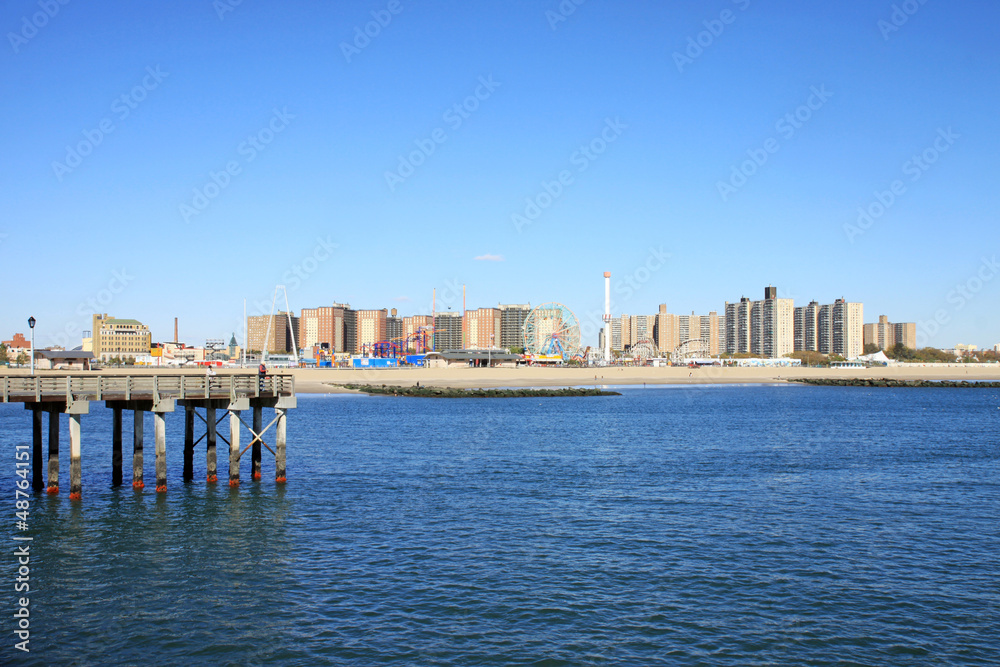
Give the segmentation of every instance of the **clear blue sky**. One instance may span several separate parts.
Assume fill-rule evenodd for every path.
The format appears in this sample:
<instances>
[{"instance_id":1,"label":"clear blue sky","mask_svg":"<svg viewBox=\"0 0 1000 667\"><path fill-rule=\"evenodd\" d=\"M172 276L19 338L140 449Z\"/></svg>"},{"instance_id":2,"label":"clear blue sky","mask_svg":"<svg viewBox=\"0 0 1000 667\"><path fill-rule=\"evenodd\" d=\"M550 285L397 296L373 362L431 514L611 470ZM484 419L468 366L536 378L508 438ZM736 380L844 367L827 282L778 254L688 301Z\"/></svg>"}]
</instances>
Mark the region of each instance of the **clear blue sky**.
<instances>
[{"instance_id":1,"label":"clear blue sky","mask_svg":"<svg viewBox=\"0 0 1000 667\"><path fill-rule=\"evenodd\" d=\"M896 321L944 321L928 345L1000 342L1000 276L987 264L998 252L1000 126L996 2L926 2L895 29L892 2L686 1L667 3L587 0L563 17L557 1L397 1L337 2L247 0L223 12L233 1L67 3L49 19L36 1L10 0L0 13L0 134L0 265L4 279L0 332L5 339L34 314L40 345L89 328L90 300L115 316L140 318L160 341L170 339L175 315L187 342L227 336L241 325L243 299L269 301L276 283L286 283L294 310L339 301L361 308L397 307L403 315L429 312L432 289L467 284L469 308L508 303L563 301L585 321L603 308L603 270L613 272L616 313L653 313L662 301L674 312L709 312L745 295L758 299L769 282L798 302L864 301L867 322L884 313ZM516 226L512 215L525 215L528 197L547 205L544 185L565 172L567 185L529 225ZM872 208L897 179L899 195L865 230L858 226L858 207ZM386 180L419 142L436 147L412 173ZM750 152L768 159L743 184L729 179ZM386 23L369 42L354 39L374 13ZM230 163L239 171L217 192L210 179ZM603 134L611 141L600 155L577 152ZM478 93L471 112L448 111ZM906 164L929 149L933 164ZM799 110L798 128L781 120ZM719 182L740 183L722 196ZM459 295L438 308L462 307Z\"/></svg>"}]
</instances>

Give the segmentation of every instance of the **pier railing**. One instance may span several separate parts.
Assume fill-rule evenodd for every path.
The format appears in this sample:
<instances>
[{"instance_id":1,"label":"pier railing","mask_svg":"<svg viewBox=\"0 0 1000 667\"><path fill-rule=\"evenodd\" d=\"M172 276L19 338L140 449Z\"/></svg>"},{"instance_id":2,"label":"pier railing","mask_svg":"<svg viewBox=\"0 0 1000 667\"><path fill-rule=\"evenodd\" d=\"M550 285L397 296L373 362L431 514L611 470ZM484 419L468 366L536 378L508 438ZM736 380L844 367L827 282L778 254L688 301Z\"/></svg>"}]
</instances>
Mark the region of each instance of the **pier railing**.
<instances>
[{"instance_id":1,"label":"pier railing","mask_svg":"<svg viewBox=\"0 0 1000 667\"><path fill-rule=\"evenodd\" d=\"M178 399L192 399L291 396L295 394L294 377L289 374L267 375L262 384L257 374L235 374L208 376L171 374L173 375L70 375L0 376L0 402L22 402L65 401L69 403L80 400L135 400L148 398L156 401L167 398Z\"/></svg>"}]
</instances>

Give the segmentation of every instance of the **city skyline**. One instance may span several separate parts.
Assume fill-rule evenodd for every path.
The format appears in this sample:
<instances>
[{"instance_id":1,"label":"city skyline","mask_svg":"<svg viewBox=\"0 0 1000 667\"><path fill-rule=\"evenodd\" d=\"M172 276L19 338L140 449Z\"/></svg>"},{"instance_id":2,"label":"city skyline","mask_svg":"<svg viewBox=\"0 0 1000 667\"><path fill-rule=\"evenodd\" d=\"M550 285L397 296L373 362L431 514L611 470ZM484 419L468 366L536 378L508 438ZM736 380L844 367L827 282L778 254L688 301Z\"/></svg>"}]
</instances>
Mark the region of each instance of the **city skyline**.
<instances>
[{"instance_id":1,"label":"city skyline","mask_svg":"<svg viewBox=\"0 0 1000 667\"><path fill-rule=\"evenodd\" d=\"M690 316L701 331L700 337L717 343L718 352L738 353L755 351L763 354L767 344L762 339L751 344L750 317L759 318L755 330L763 325L765 310L753 316L751 306L763 305L768 302L743 296L740 301L724 302L723 307L681 313L669 309L670 323L660 319L668 315L668 303L660 303L655 313L612 311L612 322L617 328L613 334L613 349L620 351L626 346L625 337L632 343L648 340L662 351L671 349L687 338L678 332L687 329L687 321ZM291 306L292 327L299 349L307 348L306 337L337 341L336 350L360 347L362 338L366 343L403 337L412 333L416 326L403 322L421 320L421 326L430 326L432 311L407 313L396 307L368 308L356 308L348 303L333 301L329 305ZM855 357L860 354L862 345L855 349L835 345L832 338L824 344L816 331L817 321L823 321L824 309L831 309L825 317L832 323L834 308L846 300L841 296L824 305L813 299L807 304L797 304L794 298L787 297L777 286L768 285L765 289L765 299L772 299L777 305L784 302L782 320L787 329L780 334L782 341L773 352L767 352L765 356L781 357L790 352L804 350L825 351ZM995 348L998 344L963 339L946 345L934 346L926 343L927 333L922 329L923 323L908 322L906 331L895 329L901 333L876 334L877 328L891 320L898 323L907 319L894 315L864 313L864 301L857 301L844 304L857 310L851 317L854 332L851 336L855 341L884 338L887 334L892 340L904 340L909 347L937 347L944 349L970 345L983 349ZM490 323L484 333L479 332L475 325L463 326L466 346L486 347L481 341L499 337L501 313L508 309L524 309L525 314L534 307L529 304L499 303L495 306L469 306L465 309L450 307L435 311L438 317L467 316L473 323L488 312L496 312L496 323ZM576 313L582 332L582 349L589 347L603 349L604 322L601 313L590 311L583 317ZM343 319L346 310L357 319L357 339L342 342L335 322ZM275 333L273 341L280 346L284 346L284 334L279 334L275 327L285 327L286 312L282 309L284 302L274 299L274 321L267 327ZM253 330L248 331L242 322L237 329L229 333L223 332L226 338L233 334L242 346L246 336L250 340L264 337L263 328L255 334ZM63 340L54 342L39 337L38 347L56 346L71 349L80 345L64 335ZM622 318L641 318L642 333L622 331ZM153 335L153 342L173 341L197 346L198 337L181 336L179 341ZM377 317L379 313L384 314L382 325L372 324L376 328L366 333L360 321ZM252 320L265 321L269 312L258 313L247 310L248 323ZM806 325L800 320L809 310L814 323L808 328L815 333L805 335ZM312 318L313 334L306 334L306 321ZM745 322L738 336L736 320L745 317ZM466 286L455 286L455 294L464 294ZM95 327L102 313L96 313L91 316ZM210 340L223 335L216 332L203 339ZM394 331L392 321L396 321L397 335L390 336L388 332ZM737 341L741 335L747 337L742 346ZM741 303L746 306L746 312L739 316ZM265 309L269 305L261 300L257 305ZM23 334L18 330L13 330L11 336ZM732 331L726 331L727 320ZM594 340L590 340L590 334L595 331ZM128 321L133 322L136 318L130 317ZM104 313L111 318L116 315ZM668 339L674 343L667 344Z\"/></svg>"},{"instance_id":2,"label":"city skyline","mask_svg":"<svg viewBox=\"0 0 1000 667\"><path fill-rule=\"evenodd\" d=\"M1000 8L981 1L948 8L915 2L916 12L894 17L894 3L849 2L818 8L745 0L665 6L581 4L565 15L557 2L411 5L401 0L341 6L179 3L165 16L154 9L58 4L58 13L37 22L38 2L15 1L4 15L0 107L5 117L0 265L18 281L0 307L0 330L19 331L29 315L39 319L39 335L80 335L93 312L128 314L163 332L180 316L193 341L239 330L243 300L269 302L275 284L286 283L296 311L333 300L429 315L431 291L467 283L469 304L563 301L581 318L604 309L599 271L613 272L615 312L654 313L662 300L678 313L717 311L725 301L771 282L800 304L846 297L863 301L869 312L927 325L927 344L944 347L961 340L993 345L1000 334L994 244L998 196L991 180L1000 127L994 113L999 68L991 30ZM60 242L39 243L39 232Z\"/></svg>"}]
</instances>

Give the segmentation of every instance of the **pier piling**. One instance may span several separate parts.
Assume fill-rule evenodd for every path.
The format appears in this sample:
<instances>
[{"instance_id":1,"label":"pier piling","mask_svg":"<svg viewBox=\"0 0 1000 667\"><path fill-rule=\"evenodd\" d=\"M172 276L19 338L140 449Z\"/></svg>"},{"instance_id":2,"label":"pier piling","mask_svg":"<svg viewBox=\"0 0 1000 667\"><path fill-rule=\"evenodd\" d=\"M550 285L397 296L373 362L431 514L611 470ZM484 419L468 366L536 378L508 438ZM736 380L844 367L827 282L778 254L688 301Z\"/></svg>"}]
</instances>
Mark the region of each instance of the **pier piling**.
<instances>
[{"instance_id":1,"label":"pier piling","mask_svg":"<svg viewBox=\"0 0 1000 667\"><path fill-rule=\"evenodd\" d=\"M217 427L216 408L209 406L206 410L206 420L207 432L206 436L207 444L206 462L207 466L207 482L213 484L217 483Z\"/></svg>"},{"instance_id":2,"label":"pier piling","mask_svg":"<svg viewBox=\"0 0 1000 667\"><path fill-rule=\"evenodd\" d=\"M122 485L122 423L122 408L118 407L113 407L112 459L112 487L118 487Z\"/></svg>"},{"instance_id":3,"label":"pier piling","mask_svg":"<svg viewBox=\"0 0 1000 667\"><path fill-rule=\"evenodd\" d=\"M240 472L239 465L240 451L239 447L240 439L240 410L230 410L230 442L229 465L229 485L232 487L239 486L240 482Z\"/></svg>"},{"instance_id":4,"label":"pier piling","mask_svg":"<svg viewBox=\"0 0 1000 667\"><path fill-rule=\"evenodd\" d=\"M287 410L283 408L276 408L278 419L276 426L275 467L276 467L275 478L277 483L286 483L286 416Z\"/></svg>"},{"instance_id":5,"label":"pier piling","mask_svg":"<svg viewBox=\"0 0 1000 667\"><path fill-rule=\"evenodd\" d=\"M183 480L185 483L193 481L194 430L195 407L191 406L185 406L185 433L183 457Z\"/></svg>"},{"instance_id":6,"label":"pier piling","mask_svg":"<svg viewBox=\"0 0 1000 667\"><path fill-rule=\"evenodd\" d=\"M82 498L82 474L81 451L81 413L70 413L69 418L70 454L70 500L78 500Z\"/></svg>"},{"instance_id":7,"label":"pier piling","mask_svg":"<svg viewBox=\"0 0 1000 667\"><path fill-rule=\"evenodd\" d=\"M45 488L43 482L42 465L42 411L36 402L32 408L32 435L33 439L32 454L32 488L36 491L40 491Z\"/></svg>"},{"instance_id":8,"label":"pier piling","mask_svg":"<svg viewBox=\"0 0 1000 667\"><path fill-rule=\"evenodd\" d=\"M253 438L251 450L251 479L258 482L261 478L262 464L262 433L262 407L256 404L253 408Z\"/></svg>"},{"instance_id":9,"label":"pier piling","mask_svg":"<svg viewBox=\"0 0 1000 667\"><path fill-rule=\"evenodd\" d=\"M139 409L133 409L134 420L133 435L133 480L132 485L134 489L144 489L143 474L143 411Z\"/></svg>"},{"instance_id":10,"label":"pier piling","mask_svg":"<svg viewBox=\"0 0 1000 667\"><path fill-rule=\"evenodd\" d=\"M50 494L57 494L59 491L59 441L60 429L59 412L55 410L49 410L49 417L48 448L48 470L46 491Z\"/></svg>"},{"instance_id":11,"label":"pier piling","mask_svg":"<svg viewBox=\"0 0 1000 667\"><path fill-rule=\"evenodd\" d=\"M154 412L155 465L156 483L156 490L158 493L166 491L166 450L165 412Z\"/></svg>"}]
</instances>

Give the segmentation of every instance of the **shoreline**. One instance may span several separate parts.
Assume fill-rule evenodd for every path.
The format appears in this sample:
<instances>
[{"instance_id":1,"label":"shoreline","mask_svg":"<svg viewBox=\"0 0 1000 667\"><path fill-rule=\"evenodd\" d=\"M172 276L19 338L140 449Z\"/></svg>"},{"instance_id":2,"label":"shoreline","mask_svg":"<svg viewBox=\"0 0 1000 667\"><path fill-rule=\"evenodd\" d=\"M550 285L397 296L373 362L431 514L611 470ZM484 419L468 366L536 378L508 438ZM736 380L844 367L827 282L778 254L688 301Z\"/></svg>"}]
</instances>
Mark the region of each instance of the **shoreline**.
<instances>
[{"instance_id":1,"label":"shoreline","mask_svg":"<svg viewBox=\"0 0 1000 667\"><path fill-rule=\"evenodd\" d=\"M552 388L663 385L786 384L794 380L810 380L991 381L1000 382L1000 364L915 364L911 365L867 368L808 368L792 367L770 368L734 367L655 367L551 368L543 367L487 368L452 367L447 368L359 369L280 369L274 372L294 375L297 394L356 393L343 385L385 385L464 389ZM166 374L205 375L201 369L162 369L142 367L104 370L105 375L139 375ZM86 376L90 372L36 371L39 376L68 374ZM28 376L28 369L9 369L5 374L13 376ZM253 370L218 369L218 375L253 372Z\"/></svg>"},{"instance_id":2,"label":"shoreline","mask_svg":"<svg viewBox=\"0 0 1000 667\"><path fill-rule=\"evenodd\" d=\"M937 367L929 366L832 369L820 368L734 368L706 367L695 369L680 367L543 368L539 367L501 368L376 369L294 369L290 371L295 377L297 393L357 393L343 385L388 385L410 387L416 386L441 388L474 389L569 387L603 387L664 385L785 384L801 379L936 381L1000 381L1000 365L968 367L958 364Z\"/></svg>"}]
</instances>

